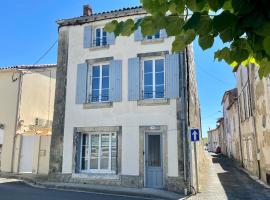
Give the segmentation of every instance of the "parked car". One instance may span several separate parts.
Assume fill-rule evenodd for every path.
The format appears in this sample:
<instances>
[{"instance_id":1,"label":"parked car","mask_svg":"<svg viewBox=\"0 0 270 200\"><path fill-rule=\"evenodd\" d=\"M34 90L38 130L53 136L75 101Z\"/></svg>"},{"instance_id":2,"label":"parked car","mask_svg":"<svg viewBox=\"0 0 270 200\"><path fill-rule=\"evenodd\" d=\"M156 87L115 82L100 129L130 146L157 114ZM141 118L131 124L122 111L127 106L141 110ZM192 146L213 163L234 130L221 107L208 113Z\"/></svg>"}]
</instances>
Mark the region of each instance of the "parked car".
<instances>
[{"instance_id":1,"label":"parked car","mask_svg":"<svg viewBox=\"0 0 270 200\"><path fill-rule=\"evenodd\" d=\"M215 153L217 154L221 153L221 147L219 145L216 149Z\"/></svg>"}]
</instances>

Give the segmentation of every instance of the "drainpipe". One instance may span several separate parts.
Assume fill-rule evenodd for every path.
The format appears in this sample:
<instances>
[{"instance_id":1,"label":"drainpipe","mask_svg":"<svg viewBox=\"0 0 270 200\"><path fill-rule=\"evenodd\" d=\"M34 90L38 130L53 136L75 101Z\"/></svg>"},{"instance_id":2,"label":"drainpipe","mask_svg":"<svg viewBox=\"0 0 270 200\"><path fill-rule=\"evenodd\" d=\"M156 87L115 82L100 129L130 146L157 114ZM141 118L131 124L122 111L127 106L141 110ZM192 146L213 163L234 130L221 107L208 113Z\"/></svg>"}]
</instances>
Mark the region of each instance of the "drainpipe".
<instances>
[{"instance_id":1,"label":"drainpipe","mask_svg":"<svg viewBox=\"0 0 270 200\"><path fill-rule=\"evenodd\" d=\"M247 68L248 78L248 84L249 98L251 106L251 114L253 123L254 131L255 141L256 155L258 171L258 178L261 179L261 174L260 163L260 159L258 157L258 153L260 153L260 150L258 146L258 140L257 129L255 116L254 113L256 112L252 112L256 109L255 108L254 96L251 92L250 85L251 87L250 80L250 64ZM253 107L254 104L254 109Z\"/></svg>"},{"instance_id":2,"label":"drainpipe","mask_svg":"<svg viewBox=\"0 0 270 200\"><path fill-rule=\"evenodd\" d=\"M15 159L14 161L15 157L14 159L15 153L15 144L17 135L16 134L17 129L18 125L18 123L20 116L20 109L21 97L21 93L23 78L23 72L19 71L19 75L18 82L19 80L18 86L17 101L16 110L16 114L15 127L14 125L15 129L15 135L13 137L12 153L11 162L11 172L15 173L14 172L14 165ZM17 80L15 79L16 80L11 80L14 82ZM17 166L17 170L18 172L18 168L19 166ZM19 165L19 163L17 164Z\"/></svg>"},{"instance_id":3,"label":"drainpipe","mask_svg":"<svg viewBox=\"0 0 270 200\"><path fill-rule=\"evenodd\" d=\"M237 97L237 103L236 101L237 105L237 108L238 122L239 135L240 145L241 161L241 166L244 168L243 154L242 141L241 124L240 126L241 122L240 112L240 108L239 104L240 106L239 97L241 96Z\"/></svg>"}]
</instances>

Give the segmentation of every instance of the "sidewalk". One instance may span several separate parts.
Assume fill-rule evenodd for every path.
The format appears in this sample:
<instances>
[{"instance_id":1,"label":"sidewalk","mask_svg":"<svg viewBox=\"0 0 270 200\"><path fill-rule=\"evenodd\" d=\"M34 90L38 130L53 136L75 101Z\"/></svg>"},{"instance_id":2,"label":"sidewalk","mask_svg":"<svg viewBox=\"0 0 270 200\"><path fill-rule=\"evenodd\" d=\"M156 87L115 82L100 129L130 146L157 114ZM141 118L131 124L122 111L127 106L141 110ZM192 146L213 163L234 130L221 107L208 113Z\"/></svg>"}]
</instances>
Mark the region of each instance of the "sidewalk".
<instances>
[{"instance_id":1,"label":"sidewalk","mask_svg":"<svg viewBox=\"0 0 270 200\"><path fill-rule=\"evenodd\" d=\"M111 194L118 195L134 196L138 197L142 197L152 199L177 200L182 199L186 196L179 194L162 190L146 188L140 188L142 189L135 188L131 188L115 186L94 185L84 184L68 183L46 182L38 182L35 184L27 182L31 185L31 186L41 188L57 189L62 190L73 191L77 191L93 193Z\"/></svg>"}]
</instances>

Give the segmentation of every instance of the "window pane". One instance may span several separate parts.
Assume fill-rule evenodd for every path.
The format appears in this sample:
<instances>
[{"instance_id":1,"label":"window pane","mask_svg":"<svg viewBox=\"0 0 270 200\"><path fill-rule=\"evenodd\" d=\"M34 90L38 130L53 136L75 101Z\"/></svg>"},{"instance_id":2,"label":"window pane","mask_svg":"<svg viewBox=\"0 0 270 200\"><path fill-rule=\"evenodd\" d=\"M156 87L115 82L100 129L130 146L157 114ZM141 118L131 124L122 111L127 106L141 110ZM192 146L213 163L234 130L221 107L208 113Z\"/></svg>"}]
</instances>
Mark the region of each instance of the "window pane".
<instances>
[{"instance_id":1,"label":"window pane","mask_svg":"<svg viewBox=\"0 0 270 200\"><path fill-rule=\"evenodd\" d=\"M96 29L96 38L99 37L101 37L101 29L97 28L99 29Z\"/></svg>"},{"instance_id":2,"label":"window pane","mask_svg":"<svg viewBox=\"0 0 270 200\"><path fill-rule=\"evenodd\" d=\"M101 101L108 101L109 99L109 89L102 89L102 92Z\"/></svg>"},{"instance_id":3,"label":"window pane","mask_svg":"<svg viewBox=\"0 0 270 200\"><path fill-rule=\"evenodd\" d=\"M155 70L156 72L160 72L164 71L164 59L158 59L160 60L155 60Z\"/></svg>"},{"instance_id":4,"label":"window pane","mask_svg":"<svg viewBox=\"0 0 270 200\"><path fill-rule=\"evenodd\" d=\"M161 166L160 152L160 135L149 135L148 138L148 166L157 167Z\"/></svg>"},{"instance_id":5,"label":"window pane","mask_svg":"<svg viewBox=\"0 0 270 200\"><path fill-rule=\"evenodd\" d=\"M144 85L151 85L149 86L153 85L153 74L151 73L146 73L148 74L144 74Z\"/></svg>"},{"instance_id":6,"label":"window pane","mask_svg":"<svg viewBox=\"0 0 270 200\"><path fill-rule=\"evenodd\" d=\"M103 77L102 80L102 89L110 88L109 87L109 77Z\"/></svg>"},{"instance_id":7,"label":"window pane","mask_svg":"<svg viewBox=\"0 0 270 200\"><path fill-rule=\"evenodd\" d=\"M92 78L92 89L99 89L99 81L100 83L99 79L100 78Z\"/></svg>"},{"instance_id":8,"label":"window pane","mask_svg":"<svg viewBox=\"0 0 270 200\"><path fill-rule=\"evenodd\" d=\"M98 66L93 66L92 73L92 77L100 77L100 67Z\"/></svg>"},{"instance_id":9,"label":"window pane","mask_svg":"<svg viewBox=\"0 0 270 200\"><path fill-rule=\"evenodd\" d=\"M112 171L116 171L117 154L117 141L116 134L114 133L112 133L111 142L111 169Z\"/></svg>"},{"instance_id":10,"label":"window pane","mask_svg":"<svg viewBox=\"0 0 270 200\"><path fill-rule=\"evenodd\" d=\"M98 165L99 149L99 135L97 134L95 135L91 135L91 149L90 164L90 169L98 169Z\"/></svg>"},{"instance_id":11,"label":"window pane","mask_svg":"<svg viewBox=\"0 0 270 200\"><path fill-rule=\"evenodd\" d=\"M83 170L87 170L88 168L88 143L89 139L88 138L88 134L83 134L82 137L82 153L81 168Z\"/></svg>"},{"instance_id":12,"label":"window pane","mask_svg":"<svg viewBox=\"0 0 270 200\"><path fill-rule=\"evenodd\" d=\"M155 35L156 40L157 39L160 38L160 31L158 31Z\"/></svg>"},{"instance_id":13,"label":"window pane","mask_svg":"<svg viewBox=\"0 0 270 200\"><path fill-rule=\"evenodd\" d=\"M147 36L146 38L150 40L154 37L152 36Z\"/></svg>"},{"instance_id":14,"label":"window pane","mask_svg":"<svg viewBox=\"0 0 270 200\"><path fill-rule=\"evenodd\" d=\"M103 65L102 68L102 76L109 76L109 65Z\"/></svg>"},{"instance_id":15,"label":"window pane","mask_svg":"<svg viewBox=\"0 0 270 200\"><path fill-rule=\"evenodd\" d=\"M92 90L92 96L91 101L94 102L98 102L99 100L99 90Z\"/></svg>"},{"instance_id":16,"label":"window pane","mask_svg":"<svg viewBox=\"0 0 270 200\"><path fill-rule=\"evenodd\" d=\"M156 73L155 82L156 85L159 85L164 84L164 72L158 72L160 73Z\"/></svg>"},{"instance_id":17,"label":"window pane","mask_svg":"<svg viewBox=\"0 0 270 200\"><path fill-rule=\"evenodd\" d=\"M146 60L148 61L144 61L144 73L148 73L153 71L152 66L152 60Z\"/></svg>"},{"instance_id":18,"label":"window pane","mask_svg":"<svg viewBox=\"0 0 270 200\"><path fill-rule=\"evenodd\" d=\"M152 86L145 86L144 89L144 97L145 99L152 98L153 98L153 90Z\"/></svg>"},{"instance_id":19,"label":"window pane","mask_svg":"<svg viewBox=\"0 0 270 200\"><path fill-rule=\"evenodd\" d=\"M101 148L100 169L108 169L109 167L109 134L102 134L101 137Z\"/></svg>"},{"instance_id":20,"label":"window pane","mask_svg":"<svg viewBox=\"0 0 270 200\"><path fill-rule=\"evenodd\" d=\"M156 86L156 95L155 93L156 96L154 97L159 98L164 98L164 86L162 85L160 86Z\"/></svg>"}]
</instances>

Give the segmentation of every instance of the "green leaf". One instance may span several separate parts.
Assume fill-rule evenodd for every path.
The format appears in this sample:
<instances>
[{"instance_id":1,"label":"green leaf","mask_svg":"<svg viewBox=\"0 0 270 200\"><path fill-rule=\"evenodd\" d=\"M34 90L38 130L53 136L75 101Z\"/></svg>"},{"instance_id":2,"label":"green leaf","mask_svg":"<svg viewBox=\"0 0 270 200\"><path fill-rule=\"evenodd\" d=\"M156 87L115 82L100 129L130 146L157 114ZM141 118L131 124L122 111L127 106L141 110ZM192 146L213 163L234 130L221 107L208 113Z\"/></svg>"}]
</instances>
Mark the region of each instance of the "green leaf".
<instances>
[{"instance_id":1,"label":"green leaf","mask_svg":"<svg viewBox=\"0 0 270 200\"><path fill-rule=\"evenodd\" d=\"M193 11L197 11L197 5L196 0L185 0L185 3L190 10Z\"/></svg>"},{"instance_id":2,"label":"green leaf","mask_svg":"<svg viewBox=\"0 0 270 200\"><path fill-rule=\"evenodd\" d=\"M269 63L268 59L265 58L260 61L258 61L259 66L260 66L259 70L259 74L260 78L267 77L268 75L269 73L270 75L270 61Z\"/></svg>"},{"instance_id":3,"label":"green leaf","mask_svg":"<svg viewBox=\"0 0 270 200\"><path fill-rule=\"evenodd\" d=\"M216 12L217 11L221 8L222 8L223 4L224 4L225 0L207 0L208 3L211 9L212 10Z\"/></svg>"},{"instance_id":4,"label":"green leaf","mask_svg":"<svg viewBox=\"0 0 270 200\"><path fill-rule=\"evenodd\" d=\"M270 37L266 37L263 42L263 46L265 51L269 56L270 54Z\"/></svg>"},{"instance_id":5,"label":"green leaf","mask_svg":"<svg viewBox=\"0 0 270 200\"><path fill-rule=\"evenodd\" d=\"M206 16L202 16L200 17L200 21L197 27L197 28L196 32L200 35L204 35L207 34L212 31L213 26L212 25L212 20L208 15Z\"/></svg>"},{"instance_id":6,"label":"green leaf","mask_svg":"<svg viewBox=\"0 0 270 200\"><path fill-rule=\"evenodd\" d=\"M141 23L142 32L143 36L150 36L155 34L158 30L159 29L155 27L152 16L146 16Z\"/></svg>"},{"instance_id":7,"label":"green leaf","mask_svg":"<svg viewBox=\"0 0 270 200\"><path fill-rule=\"evenodd\" d=\"M193 29L195 30L199 24L200 22L201 13L195 12L191 17L185 24L183 27L184 30Z\"/></svg>"},{"instance_id":8,"label":"green leaf","mask_svg":"<svg viewBox=\"0 0 270 200\"><path fill-rule=\"evenodd\" d=\"M184 11L185 6L184 1L185 0L172 0L169 4L169 10L170 10L172 14L182 14Z\"/></svg>"},{"instance_id":9,"label":"green leaf","mask_svg":"<svg viewBox=\"0 0 270 200\"><path fill-rule=\"evenodd\" d=\"M184 41L184 37L182 36L176 36L174 41L172 45L172 51L175 52L180 52L184 50L186 46Z\"/></svg>"},{"instance_id":10,"label":"green leaf","mask_svg":"<svg viewBox=\"0 0 270 200\"><path fill-rule=\"evenodd\" d=\"M233 13L233 9L231 0L227 0L227 2L226 0L223 6L223 10L226 10L231 12L232 13Z\"/></svg>"},{"instance_id":11,"label":"green leaf","mask_svg":"<svg viewBox=\"0 0 270 200\"><path fill-rule=\"evenodd\" d=\"M199 44L203 50L205 50L212 47L212 46L214 42L214 37L211 35L202 35L204 36L200 36L199 39Z\"/></svg>"},{"instance_id":12,"label":"green leaf","mask_svg":"<svg viewBox=\"0 0 270 200\"><path fill-rule=\"evenodd\" d=\"M213 26L216 31L220 32L232 26L236 23L237 17L229 12L228 11L224 11L219 15L214 17L213 22Z\"/></svg>"},{"instance_id":13,"label":"green leaf","mask_svg":"<svg viewBox=\"0 0 270 200\"><path fill-rule=\"evenodd\" d=\"M104 28L106 32L114 32L118 24L117 20L115 20L111 21L111 22L106 24Z\"/></svg>"},{"instance_id":14,"label":"green leaf","mask_svg":"<svg viewBox=\"0 0 270 200\"><path fill-rule=\"evenodd\" d=\"M132 19L128 19L125 23L124 21L124 24L121 35L125 36L129 36L133 33L134 25L134 21Z\"/></svg>"},{"instance_id":15,"label":"green leaf","mask_svg":"<svg viewBox=\"0 0 270 200\"><path fill-rule=\"evenodd\" d=\"M264 25L254 31L255 33L261 36L270 36L270 22L266 22Z\"/></svg>"},{"instance_id":16,"label":"green leaf","mask_svg":"<svg viewBox=\"0 0 270 200\"><path fill-rule=\"evenodd\" d=\"M168 16L167 19L167 23L165 27L167 32L168 36L172 36L179 35L182 31L182 27L184 23L184 20L182 18L176 17L172 17Z\"/></svg>"},{"instance_id":17,"label":"green leaf","mask_svg":"<svg viewBox=\"0 0 270 200\"><path fill-rule=\"evenodd\" d=\"M196 35L194 30L192 29L188 30L187 31L183 33L184 43L187 45L191 43L195 39Z\"/></svg>"},{"instance_id":18,"label":"green leaf","mask_svg":"<svg viewBox=\"0 0 270 200\"><path fill-rule=\"evenodd\" d=\"M230 51L228 47L226 47L222 49L215 52L214 58L217 59L218 59L218 61L224 60L229 64L231 64Z\"/></svg>"},{"instance_id":19,"label":"green leaf","mask_svg":"<svg viewBox=\"0 0 270 200\"><path fill-rule=\"evenodd\" d=\"M232 41L234 38L233 32L231 28L230 27L224 30L220 33L220 37L223 42L224 43Z\"/></svg>"},{"instance_id":20,"label":"green leaf","mask_svg":"<svg viewBox=\"0 0 270 200\"><path fill-rule=\"evenodd\" d=\"M119 22L114 32L115 35L118 36L120 35L122 31L124 26L124 22L121 21L120 24Z\"/></svg>"}]
</instances>

